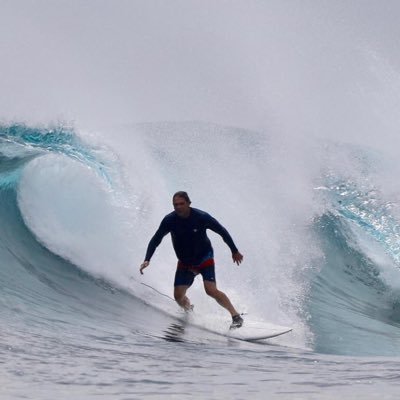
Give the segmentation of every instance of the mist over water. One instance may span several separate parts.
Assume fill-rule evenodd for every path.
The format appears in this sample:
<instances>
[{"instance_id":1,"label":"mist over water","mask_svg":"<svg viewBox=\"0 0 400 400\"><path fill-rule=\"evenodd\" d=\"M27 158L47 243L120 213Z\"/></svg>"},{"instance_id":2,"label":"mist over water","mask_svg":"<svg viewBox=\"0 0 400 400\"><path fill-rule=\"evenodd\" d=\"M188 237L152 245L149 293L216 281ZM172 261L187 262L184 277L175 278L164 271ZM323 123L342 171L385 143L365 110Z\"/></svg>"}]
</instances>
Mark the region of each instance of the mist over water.
<instances>
[{"instance_id":1,"label":"mist over water","mask_svg":"<svg viewBox=\"0 0 400 400\"><path fill-rule=\"evenodd\" d=\"M2 118L46 122L60 119L71 121L92 131L108 123L112 125L136 122L197 120L273 132L273 136L284 135L289 139L313 135L377 145L395 139L398 77L398 58L396 48L398 4L394 1L386 1L384 7L373 1L332 2L326 1L251 1L245 2L205 1L146 1L142 2L118 1L117 5L107 1L82 4L65 1L52 2L18 3L3 1L1 20L2 45L1 85L3 94L1 102Z\"/></svg>"}]
</instances>

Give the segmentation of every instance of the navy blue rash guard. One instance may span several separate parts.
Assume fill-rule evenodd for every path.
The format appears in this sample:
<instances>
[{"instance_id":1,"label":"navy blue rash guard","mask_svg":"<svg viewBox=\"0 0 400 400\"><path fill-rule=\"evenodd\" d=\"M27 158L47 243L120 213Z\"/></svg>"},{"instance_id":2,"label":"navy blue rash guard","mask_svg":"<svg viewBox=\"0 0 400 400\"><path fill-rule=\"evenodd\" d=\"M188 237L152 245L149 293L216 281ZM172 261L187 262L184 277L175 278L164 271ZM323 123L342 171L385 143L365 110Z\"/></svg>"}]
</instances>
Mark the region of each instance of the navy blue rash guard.
<instances>
[{"instance_id":1,"label":"navy blue rash guard","mask_svg":"<svg viewBox=\"0 0 400 400\"><path fill-rule=\"evenodd\" d=\"M156 232L150 241L146 252L145 261L149 261L165 235L171 233L173 247L179 261L186 265L198 265L210 254L212 258L213 248L205 230L209 229L220 235L234 254L238 250L234 243L232 238L226 229L214 218L205 212L191 207L190 215L187 218L179 217L175 211L165 216Z\"/></svg>"}]
</instances>

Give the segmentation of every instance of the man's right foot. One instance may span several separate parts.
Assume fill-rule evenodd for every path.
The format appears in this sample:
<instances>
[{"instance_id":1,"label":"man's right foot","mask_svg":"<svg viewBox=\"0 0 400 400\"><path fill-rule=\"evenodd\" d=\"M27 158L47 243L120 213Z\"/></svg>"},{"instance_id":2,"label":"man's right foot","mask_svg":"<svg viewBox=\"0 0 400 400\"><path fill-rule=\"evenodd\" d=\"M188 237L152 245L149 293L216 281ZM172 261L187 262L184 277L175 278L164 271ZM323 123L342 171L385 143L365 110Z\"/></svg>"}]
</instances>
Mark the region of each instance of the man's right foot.
<instances>
[{"instance_id":1,"label":"man's right foot","mask_svg":"<svg viewBox=\"0 0 400 400\"><path fill-rule=\"evenodd\" d=\"M232 322L230 328L231 329L240 328L243 324L243 319L240 314L238 314L232 317Z\"/></svg>"}]
</instances>

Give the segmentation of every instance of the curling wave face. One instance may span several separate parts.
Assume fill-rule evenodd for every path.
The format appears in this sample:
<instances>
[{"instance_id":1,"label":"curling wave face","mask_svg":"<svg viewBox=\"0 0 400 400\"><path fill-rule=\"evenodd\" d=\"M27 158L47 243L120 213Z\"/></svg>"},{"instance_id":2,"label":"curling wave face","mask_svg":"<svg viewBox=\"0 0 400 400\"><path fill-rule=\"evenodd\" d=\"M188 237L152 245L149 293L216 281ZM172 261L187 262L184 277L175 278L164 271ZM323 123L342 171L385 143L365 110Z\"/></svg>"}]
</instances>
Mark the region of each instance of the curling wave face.
<instances>
[{"instance_id":1,"label":"curling wave face","mask_svg":"<svg viewBox=\"0 0 400 400\"><path fill-rule=\"evenodd\" d=\"M295 214L285 214L269 188L280 177L267 172L274 163L265 140L256 133L204 124L180 124L143 125L134 128L145 137L146 150L166 187L173 187L189 180L189 173L195 177L200 189L198 198L211 209L215 200L207 191L210 182L218 186L229 201L221 214L224 221L238 221L237 215L246 215L252 230L238 227L244 222L232 222L232 230L239 233L237 243L243 243L254 255L249 254L251 274L238 285L237 277L227 267L218 269L221 277L236 298L241 298L232 288L249 294L244 301L254 308L269 309L271 318L306 333L300 340L317 352L360 355L398 355L400 320L398 294L400 287L398 259L397 218L389 204L381 199L379 192L363 189L354 181L342 179L341 173L318 176L319 182L324 179L323 196L314 196L313 201L325 205L315 207L305 219L312 222L301 227L295 240L290 235L284 220L294 218ZM168 317L146 306L128 284L132 259L141 259L148 237L135 237L135 244L129 234L136 227L126 223L127 216L114 200L115 183L113 179L117 166L103 156L103 152L81 140L73 130L32 128L22 125L0 126L0 215L2 223L0 229L1 288L2 316L12 331L22 321L49 333L68 326L74 334L80 335L74 326L85 324L89 335L100 328L107 333L119 331L122 336L131 329L149 334L162 330L159 320ZM222 183L233 174L243 184L246 193L261 193L263 203L251 196L252 207L244 206L244 197L235 194L235 182ZM215 159L222 149L235 151L236 158L232 161L228 156L223 160L229 171L218 171ZM133 207L136 212L156 221L151 208L145 210ZM307 247L317 248L318 257L304 257ZM190 157L190 163L178 157L183 148ZM247 167L243 167L251 152L254 159ZM268 212L269 207L282 213L277 217ZM196 173L205 162L211 166ZM217 242L216 249L222 253L223 245ZM257 240L265 240L262 250ZM170 141L161 140L167 133ZM282 315L289 315L289 320L284 321ZM162 272L172 269L169 264Z\"/></svg>"}]
</instances>

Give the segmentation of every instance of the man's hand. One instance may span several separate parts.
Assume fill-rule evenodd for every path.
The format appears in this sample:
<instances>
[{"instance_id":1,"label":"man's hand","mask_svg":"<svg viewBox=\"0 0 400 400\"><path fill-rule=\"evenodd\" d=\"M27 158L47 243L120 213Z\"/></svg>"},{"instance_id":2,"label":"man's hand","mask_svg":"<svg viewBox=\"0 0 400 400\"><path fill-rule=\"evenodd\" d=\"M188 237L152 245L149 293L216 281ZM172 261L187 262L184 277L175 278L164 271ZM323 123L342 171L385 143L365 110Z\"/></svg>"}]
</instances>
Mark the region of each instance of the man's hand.
<instances>
[{"instance_id":1,"label":"man's hand","mask_svg":"<svg viewBox=\"0 0 400 400\"><path fill-rule=\"evenodd\" d=\"M238 251L232 254L233 263L234 261L238 266L243 260L243 255Z\"/></svg>"},{"instance_id":2,"label":"man's hand","mask_svg":"<svg viewBox=\"0 0 400 400\"><path fill-rule=\"evenodd\" d=\"M149 266L150 262L149 261L145 261L141 264L140 268L140 272L143 276L143 270Z\"/></svg>"}]
</instances>

